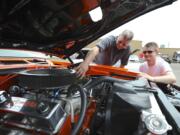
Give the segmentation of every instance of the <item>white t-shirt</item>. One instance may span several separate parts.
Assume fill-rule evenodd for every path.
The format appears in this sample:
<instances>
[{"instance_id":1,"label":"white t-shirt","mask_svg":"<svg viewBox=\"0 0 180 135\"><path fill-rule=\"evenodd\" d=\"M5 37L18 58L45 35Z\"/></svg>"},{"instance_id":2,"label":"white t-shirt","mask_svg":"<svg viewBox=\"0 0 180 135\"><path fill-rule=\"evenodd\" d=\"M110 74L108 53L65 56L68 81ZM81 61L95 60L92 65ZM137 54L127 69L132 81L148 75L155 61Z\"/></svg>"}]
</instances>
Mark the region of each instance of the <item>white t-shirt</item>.
<instances>
[{"instance_id":1,"label":"white t-shirt","mask_svg":"<svg viewBox=\"0 0 180 135\"><path fill-rule=\"evenodd\" d=\"M152 76L159 76L166 75L168 71L169 72L172 72L172 68L170 66L165 60L160 57L158 57L157 56L155 65L151 66L148 66L147 62L145 62L141 65L139 69L141 73L142 72L146 73Z\"/></svg>"},{"instance_id":2,"label":"white t-shirt","mask_svg":"<svg viewBox=\"0 0 180 135\"><path fill-rule=\"evenodd\" d=\"M140 72L143 72L148 74L152 76L160 76L165 75L169 72L172 72L172 68L170 66L165 60L160 57L157 57L155 65L152 66L148 66L147 62L145 62L142 64L141 65L139 69ZM155 84L157 83L152 83L151 81L151 86L154 87L159 87ZM145 84L148 85L148 84L149 83Z\"/></svg>"}]
</instances>

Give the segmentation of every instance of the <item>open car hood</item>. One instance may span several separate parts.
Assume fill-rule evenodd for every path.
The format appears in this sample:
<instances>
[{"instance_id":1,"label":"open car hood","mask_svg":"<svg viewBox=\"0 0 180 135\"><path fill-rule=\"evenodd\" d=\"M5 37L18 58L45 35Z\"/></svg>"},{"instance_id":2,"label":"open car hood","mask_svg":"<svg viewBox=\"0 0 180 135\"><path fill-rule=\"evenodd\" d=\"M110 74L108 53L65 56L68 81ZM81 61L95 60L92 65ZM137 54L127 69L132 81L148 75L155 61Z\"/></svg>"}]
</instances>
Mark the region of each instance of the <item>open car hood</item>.
<instances>
[{"instance_id":1,"label":"open car hood","mask_svg":"<svg viewBox=\"0 0 180 135\"><path fill-rule=\"evenodd\" d=\"M0 48L10 48L25 49L48 52L58 54L64 57L68 57L96 39L110 31L135 18L143 14L163 6L168 5L174 2L174 0L62 0L1 0L0 3ZM93 22L88 12L98 7L101 7L103 15L103 18L97 22Z\"/></svg>"}]
</instances>

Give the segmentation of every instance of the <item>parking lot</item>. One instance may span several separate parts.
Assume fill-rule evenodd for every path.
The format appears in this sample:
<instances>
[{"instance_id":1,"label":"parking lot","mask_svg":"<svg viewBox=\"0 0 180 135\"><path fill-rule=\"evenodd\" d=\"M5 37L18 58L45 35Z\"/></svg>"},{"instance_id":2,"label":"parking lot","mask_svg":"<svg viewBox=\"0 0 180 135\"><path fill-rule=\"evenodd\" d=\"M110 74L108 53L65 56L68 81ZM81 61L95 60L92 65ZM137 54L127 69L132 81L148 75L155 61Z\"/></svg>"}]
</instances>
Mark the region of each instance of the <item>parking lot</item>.
<instances>
[{"instance_id":1,"label":"parking lot","mask_svg":"<svg viewBox=\"0 0 180 135\"><path fill-rule=\"evenodd\" d=\"M172 63L171 66L175 75L177 79L177 80L176 84L180 86L180 63Z\"/></svg>"}]
</instances>

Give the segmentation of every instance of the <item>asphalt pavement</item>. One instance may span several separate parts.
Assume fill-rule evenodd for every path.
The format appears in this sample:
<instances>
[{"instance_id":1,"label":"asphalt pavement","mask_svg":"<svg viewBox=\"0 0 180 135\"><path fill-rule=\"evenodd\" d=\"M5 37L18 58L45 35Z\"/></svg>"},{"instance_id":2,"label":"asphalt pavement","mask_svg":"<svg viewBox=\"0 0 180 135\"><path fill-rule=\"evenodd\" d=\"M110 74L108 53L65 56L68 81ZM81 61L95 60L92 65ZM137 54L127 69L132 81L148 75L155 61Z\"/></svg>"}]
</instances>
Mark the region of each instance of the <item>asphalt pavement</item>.
<instances>
[{"instance_id":1,"label":"asphalt pavement","mask_svg":"<svg viewBox=\"0 0 180 135\"><path fill-rule=\"evenodd\" d=\"M172 68L177 80L176 84L180 86L180 63L173 63L171 64L170 64Z\"/></svg>"}]
</instances>

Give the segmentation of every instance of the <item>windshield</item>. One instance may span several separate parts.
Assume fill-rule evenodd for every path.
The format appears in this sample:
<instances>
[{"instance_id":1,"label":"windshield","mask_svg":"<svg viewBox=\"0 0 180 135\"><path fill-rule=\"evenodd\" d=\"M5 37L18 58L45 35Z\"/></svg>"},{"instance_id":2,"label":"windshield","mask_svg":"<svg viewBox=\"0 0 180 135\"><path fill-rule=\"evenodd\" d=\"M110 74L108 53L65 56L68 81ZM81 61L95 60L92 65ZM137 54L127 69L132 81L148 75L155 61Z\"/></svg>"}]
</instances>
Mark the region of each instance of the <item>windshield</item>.
<instances>
[{"instance_id":1,"label":"windshield","mask_svg":"<svg viewBox=\"0 0 180 135\"><path fill-rule=\"evenodd\" d=\"M26 58L50 58L50 56L40 52L27 51L21 50L14 50L4 49L0 49L0 57L11 57Z\"/></svg>"}]
</instances>

